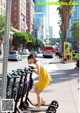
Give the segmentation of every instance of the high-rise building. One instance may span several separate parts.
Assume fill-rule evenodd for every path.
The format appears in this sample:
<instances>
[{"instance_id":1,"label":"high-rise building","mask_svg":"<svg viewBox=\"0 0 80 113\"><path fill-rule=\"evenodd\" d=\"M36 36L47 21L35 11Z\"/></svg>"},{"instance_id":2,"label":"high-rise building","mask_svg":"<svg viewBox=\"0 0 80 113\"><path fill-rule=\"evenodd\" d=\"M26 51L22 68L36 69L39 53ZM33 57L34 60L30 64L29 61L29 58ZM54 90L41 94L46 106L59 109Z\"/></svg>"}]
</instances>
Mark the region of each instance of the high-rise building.
<instances>
[{"instance_id":1,"label":"high-rise building","mask_svg":"<svg viewBox=\"0 0 80 113\"><path fill-rule=\"evenodd\" d=\"M39 5L39 3L46 2L48 0L35 0L35 12L43 12L45 15L46 11L46 5Z\"/></svg>"},{"instance_id":2,"label":"high-rise building","mask_svg":"<svg viewBox=\"0 0 80 113\"><path fill-rule=\"evenodd\" d=\"M73 39L72 34L72 32L70 30L71 26L77 21L79 21L79 5L75 5L73 9L72 18L71 16L70 22L70 26L68 30L67 35L68 39L71 39L69 38ZM74 0L74 2L79 2L79 0Z\"/></svg>"},{"instance_id":3,"label":"high-rise building","mask_svg":"<svg viewBox=\"0 0 80 113\"><path fill-rule=\"evenodd\" d=\"M44 13L39 12L35 12L34 23L34 35L43 42L44 42L44 40L46 36L45 22L45 17ZM35 25L35 23L36 23L36 24Z\"/></svg>"},{"instance_id":4,"label":"high-rise building","mask_svg":"<svg viewBox=\"0 0 80 113\"><path fill-rule=\"evenodd\" d=\"M34 22L33 24L34 14L34 8L35 0L26 0L26 18L27 28L28 26L27 31L30 33L32 33L33 29L33 26Z\"/></svg>"},{"instance_id":5,"label":"high-rise building","mask_svg":"<svg viewBox=\"0 0 80 113\"><path fill-rule=\"evenodd\" d=\"M27 27L26 20L26 0L12 0L12 4L11 15L11 22L14 28L15 28L20 31L26 31Z\"/></svg>"},{"instance_id":6,"label":"high-rise building","mask_svg":"<svg viewBox=\"0 0 80 113\"><path fill-rule=\"evenodd\" d=\"M49 26L49 38L53 38L53 26Z\"/></svg>"},{"instance_id":7,"label":"high-rise building","mask_svg":"<svg viewBox=\"0 0 80 113\"><path fill-rule=\"evenodd\" d=\"M45 3L49 0L42 0L38 1L40 0L34 0L36 1L35 4L35 10L34 23L34 29L37 35L37 38L41 39L43 42L44 40L48 35L49 34L48 32L49 26L48 20L49 21L48 15L49 17L48 12L48 5L39 5L39 1L40 3L45 2ZM42 32L43 30L43 34ZM42 28L42 26L43 26L43 27Z\"/></svg>"},{"instance_id":8,"label":"high-rise building","mask_svg":"<svg viewBox=\"0 0 80 113\"><path fill-rule=\"evenodd\" d=\"M5 15L6 11L6 0L0 0L0 13L1 15Z\"/></svg>"}]
</instances>

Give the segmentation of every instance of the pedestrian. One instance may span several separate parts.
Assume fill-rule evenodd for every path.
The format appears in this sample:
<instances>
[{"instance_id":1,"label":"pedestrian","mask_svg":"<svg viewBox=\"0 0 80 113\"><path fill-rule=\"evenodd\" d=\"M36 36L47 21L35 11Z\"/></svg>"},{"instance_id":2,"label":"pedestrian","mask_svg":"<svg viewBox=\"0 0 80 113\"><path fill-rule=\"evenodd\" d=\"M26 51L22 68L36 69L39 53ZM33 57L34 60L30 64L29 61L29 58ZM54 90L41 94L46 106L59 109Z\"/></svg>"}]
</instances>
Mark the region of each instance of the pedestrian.
<instances>
[{"instance_id":1,"label":"pedestrian","mask_svg":"<svg viewBox=\"0 0 80 113\"><path fill-rule=\"evenodd\" d=\"M36 70L35 68L34 73L36 73L38 75L39 79L35 86L34 91L36 93L37 97L37 107L39 108L41 105L42 104L46 105L44 104L46 103L42 95L41 94L43 90L47 87L48 87L50 81L51 83L52 79L51 77L45 68L41 63L37 61L35 56L32 54L31 53L28 57L28 63L30 64L34 64L36 66Z\"/></svg>"}]
</instances>

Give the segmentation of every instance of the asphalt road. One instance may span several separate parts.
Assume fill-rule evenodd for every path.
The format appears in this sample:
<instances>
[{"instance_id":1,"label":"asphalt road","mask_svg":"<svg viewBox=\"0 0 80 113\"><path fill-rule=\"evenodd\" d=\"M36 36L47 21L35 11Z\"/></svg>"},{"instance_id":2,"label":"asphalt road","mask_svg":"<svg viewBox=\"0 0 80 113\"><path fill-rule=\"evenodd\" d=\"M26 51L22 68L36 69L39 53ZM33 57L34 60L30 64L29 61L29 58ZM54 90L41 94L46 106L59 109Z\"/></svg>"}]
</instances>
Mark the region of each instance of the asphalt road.
<instances>
[{"instance_id":1,"label":"asphalt road","mask_svg":"<svg viewBox=\"0 0 80 113\"><path fill-rule=\"evenodd\" d=\"M14 70L21 68L28 67L28 65L27 56L23 56L23 57L22 61L8 61L8 66L7 69L8 67L7 71L9 72L13 72L11 71ZM38 54L37 59L37 60L47 67L48 70L51 69L49 68L53 66L51 65L50 63L54 61L56 59L54 58L43 58L42 54ZM3 61L1 59L0 61L0 75L2 73L2 69L3 65L2 66ZM50 67L48 65L50 64ZM57 67L55 66L54 66L55 68Z\"/></svg>"}]
</instances>

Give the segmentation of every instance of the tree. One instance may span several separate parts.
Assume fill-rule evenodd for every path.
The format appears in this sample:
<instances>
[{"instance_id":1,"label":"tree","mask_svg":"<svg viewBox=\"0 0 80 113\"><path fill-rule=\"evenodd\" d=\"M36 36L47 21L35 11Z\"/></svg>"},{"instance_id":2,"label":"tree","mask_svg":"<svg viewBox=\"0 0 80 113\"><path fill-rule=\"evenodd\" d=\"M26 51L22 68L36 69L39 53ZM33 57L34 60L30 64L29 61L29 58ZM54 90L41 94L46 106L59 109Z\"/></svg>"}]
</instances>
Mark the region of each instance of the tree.
<instances>
[{"instance_id":1,"label":"tree","mask_svg":"<svg viewBox=\"0 0 80 113\"><path fill-rule=\"evenodd\" d=\"M28 40L28 37L25 32L16 32L13 34L13 38L15 39L13 39L17 46L18 47L23 46L24 47Z\"/></svg>"},{"instance_id":2,"label":"tree","mask_svg":"<svg viewBox=\"0 0 80 113\"><path fill-rule=\"evenodd\" d=\"M72 35L75 41L78 42L79 42L79 21L76 22L72 25L70 30L72 31Z\"/></svg>"},{"instance_id":3,"label":"tree","mask_svg":"<svg viewBox=\"0 0 80 113\"><path fill-rule=\"evenodd\" d=\"M5 21L5 16L4 16L0 14L0 40L3 40L4 33ZM11 31L12 31L11 27L10 30ZM11 24L10 26L12 26Z\"/></svg>"},{"instance_id":4,"label":"tree","mask_svg":"<svg viewBox=\"0 0 80 113\"><path fill-rule=\"evenodd\" d=\"M23 49L25 47L29 49L30 51L33 47L34 48L42 46L43 42L41 40L37 39L38 38L34 36L28 32L15 32L13 35L13 39L17 46L17 49L19 46L19 49L22 45ZM37 45L37 46L36 47L36 45Z\"/></svg>"},{"instance_id":5,"label":"tree","mask_svg":"<svg viewBox=\"0 0 80 113\"><path fill-rule=\"evenodd\" d=\"M62 53L63 51L64 43L67 39L67 30L69 26L69 22L71 17L73 5L62 5L59 7L58 8L61 19L60 31L63 35L62 42ZM66 2L68 4L73 2L75 0L59 0L60 2L64 2L65 3Z\"/></svg>"},{"instance_id":6,"label":"tree","mask_svg":"<svg viewBox=\"0 0 80 113\"><path fill-rule=\"evenodd\" d=\"M3 40L4 30L5 21L5 17L2 15L0 15L0 40Z\"/></svg>"}]
</instances>

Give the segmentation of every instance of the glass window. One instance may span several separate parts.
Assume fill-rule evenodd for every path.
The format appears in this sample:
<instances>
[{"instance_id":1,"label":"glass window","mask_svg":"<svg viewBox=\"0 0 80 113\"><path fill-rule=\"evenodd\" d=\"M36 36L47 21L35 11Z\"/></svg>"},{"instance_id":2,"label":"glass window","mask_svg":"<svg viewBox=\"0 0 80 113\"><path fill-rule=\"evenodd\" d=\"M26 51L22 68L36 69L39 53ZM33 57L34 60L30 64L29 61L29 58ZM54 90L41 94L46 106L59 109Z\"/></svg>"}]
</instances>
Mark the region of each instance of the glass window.
<instances>
[{"instance_id":1,"label":"glass window","mask_svg":"<svg viewBox=\"0 0 80 113\"><path fill-rule=\"evenodd\" d=\"M14 10L17 10L17 7L14 7Z\"/></svg>"},{"instance_id":2,"label":"glass window","mask_svg":"<svg viewBox=\"0 0 80 113\"><path fill-rule=\"evenodd\" d=\"M14 20L15 21L18 19L15 17Z\"/></svg>"},{"instance_id":3,"label":"glass window","mask_svg":"<svg viewBox=\"0 0 80 113\"><path fill-rule=\"evenodd\" d=\"M17 4L15 0L14 5L16 5Z\"/></svg>"},{"instance_id":4,"label":"glass window","mask_svg":"<svg viewBox=\"0 0 80 113\"><path fill-rule=\"evenodd\" d=\"M16 14L18 13L14 12L14 16L16 16Z\"/></svg>"}]
</instances>

